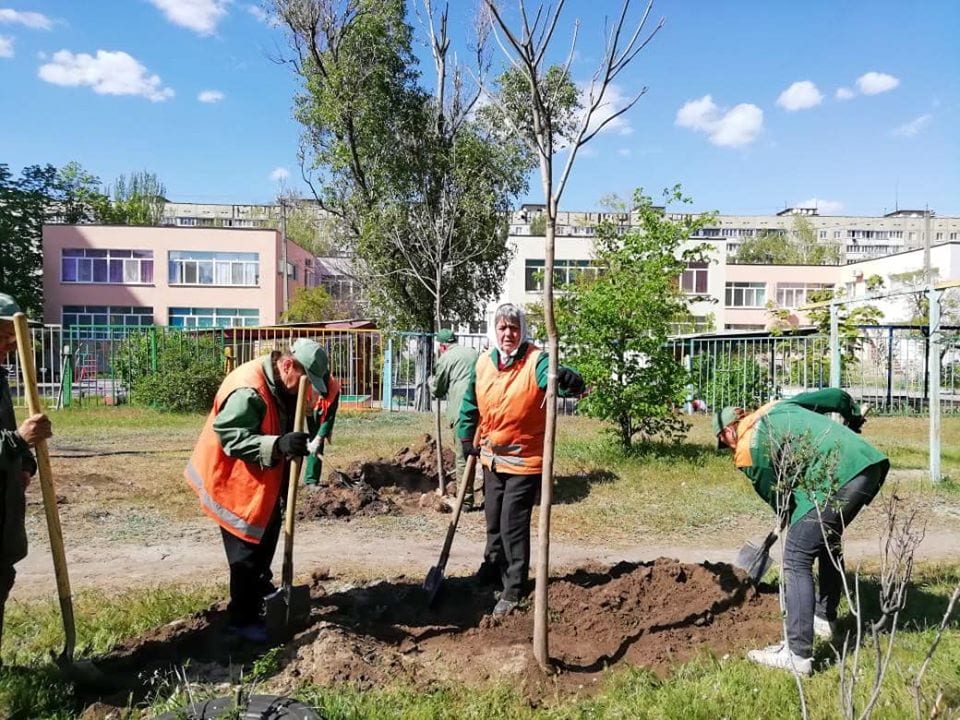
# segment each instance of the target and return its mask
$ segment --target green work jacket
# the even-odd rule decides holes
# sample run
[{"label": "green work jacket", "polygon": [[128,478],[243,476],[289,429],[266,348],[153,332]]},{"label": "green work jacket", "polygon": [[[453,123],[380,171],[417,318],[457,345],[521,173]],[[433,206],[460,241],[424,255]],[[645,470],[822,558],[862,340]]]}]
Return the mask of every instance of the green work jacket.
[{"label": "green work jacket", "polygon": [[439,357],[434,367],[434,372],[428,380],[431,394],[434,398],[447,401],[446,410],[446,417],[451,427],[455,427],[459,420],[463,395],[470,384],[478,356],[478,352],[471,348],[458,345],[449,348]]},{"label": "green work jacket", "polygon": [[[793,524],[818,505],[823,509],[831,494],[857,476],[870,465],[885,463],[884,478],[889,465],[887,457],[850,429],[823,414],[838,413],[847,423],[863,418],[859,407],[845,390],[826,388],[772,403],[743,419],[738,426],[738,440],[734,455],[735,464],[750,480],[759,496],[778,513],[781,498],[790,497],[789,524]],[[779,483],[789,482],[791,488],[778,493]]]},{"label": "green work jacket", "polygon": [[0,366],[0,566],[11,566],[27,555],[27,539],[25,527],[25,494],[21,474],[24,470],[31,475],[35,474],[37,467],[36,462],[29,448],[16,432],[17,426],[6,370]]}]

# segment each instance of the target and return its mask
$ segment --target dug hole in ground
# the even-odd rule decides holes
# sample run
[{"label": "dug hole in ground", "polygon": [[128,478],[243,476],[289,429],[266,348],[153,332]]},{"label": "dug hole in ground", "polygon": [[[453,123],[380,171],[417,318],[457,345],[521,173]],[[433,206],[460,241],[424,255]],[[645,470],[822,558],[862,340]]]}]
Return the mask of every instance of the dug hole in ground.
[{"label": "dug hole in ground", "polygon": [[[604,671],[625,663],[666,673],[672,665],[705,651],[718,656],[768,644],[780,638],[781,626],[776,588],[755,589],[725,563],[685,564],[669,557],[641,563],[588,564],[552,578],[549,588],[550,652],[559,674],[546,677],[532,660],[533,609],[523,604],[515,613],[500,619],[489,614],[495,602],[492,588],[480,586],[472,577],[447,577],[435,607],[429,608],[421,577],[401,576],[366,584],[355,584],[330,575],[329,569],[298,568],[301,575],[312,571],[310,623],[281,648],[275,674],[257,686],[266,693],[291,694],[304,684],[334,685],[341,682],[364,689],[402,682],[424,689],[443,683],[478,685],[505,680],[537,704],[596,689]],[[95,662],[117,685],[114,697],[98,698],[121,707],[147,692],[143,678],[161,677],[186,664],[190,682],[216,684],[242,682],[242,670],[268,648],[242,645],[225,633],[225,601],[210,608],[127,641]],[[437,502],[434,445],[426,435],[421,442],[384,458],[330,472],[321,486],[305,488],[298,503],[299,521],[341,519],[367,514],[419,514],[449,511],[445,503]],[[453,472],[453,456],[446,452],[443,463]]]}]

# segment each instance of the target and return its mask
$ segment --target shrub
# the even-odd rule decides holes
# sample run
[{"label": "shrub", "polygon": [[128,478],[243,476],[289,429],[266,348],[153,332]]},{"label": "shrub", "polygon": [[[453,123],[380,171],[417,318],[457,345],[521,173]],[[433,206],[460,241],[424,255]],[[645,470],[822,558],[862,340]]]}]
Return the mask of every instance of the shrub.
[{"label": "shrub", "polygon": [[114,357],[114,370],[130,385],[132,402],[168,411],[193,412],[208,410],[223,377],[222,358],[219,336],[214,334],[189,334],[184,332],[152,330],[134,334],[126,339]]}]

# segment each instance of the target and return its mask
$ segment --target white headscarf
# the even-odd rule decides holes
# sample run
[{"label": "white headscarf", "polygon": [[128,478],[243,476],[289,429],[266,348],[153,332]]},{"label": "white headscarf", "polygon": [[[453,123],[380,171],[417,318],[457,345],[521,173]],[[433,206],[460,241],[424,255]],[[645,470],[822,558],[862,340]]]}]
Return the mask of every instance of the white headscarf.
[{"label": "white headscarf", "polygon": [[[498,306],[494,314],[493,322],[488,330],[488,335],[492,346],[497,348],[502,360],[515,356],[519,349],[525,342],[529,342],[527,322],[523,310],[519,307],[511,303],[505,303]],[[498,318],[504,315],[515,315],[519,318],[520,330],[520,340],[512,353],[506,353],[500,346],[497,337],[496,327]]]}]

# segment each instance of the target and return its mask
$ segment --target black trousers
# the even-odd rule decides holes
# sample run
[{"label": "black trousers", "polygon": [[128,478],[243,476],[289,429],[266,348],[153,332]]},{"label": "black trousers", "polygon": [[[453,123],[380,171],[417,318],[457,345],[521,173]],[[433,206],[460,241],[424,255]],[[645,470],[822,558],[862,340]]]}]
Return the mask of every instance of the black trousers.
[{"label": "black trousers", "polygon": [[[786,627],[788,646],[794,653],[802,657],[811,657],[814,637],[813,624],[815,614],[830,621],[835,621],[843,589],[842,570],[843,566],[842,536],[845,529],[878,493],[889,468],[888,460],[865,468],[860,474],[838,489],[834,496],[826,501],[820,511],[812,509],[789,528],[784,545],[783,566],[785,585]],[[815,560],[818,566],[819,589],[815,590],[812,567]]]},{"label": "black trousers", "polygon": [[503,599],[517,601],[522,597],[528,576],[530,560],[530,524],[532,509],[538,499],[541,479],[540,475],[513,475],[484,468],[484,479],[486,534],[485,562],[500,569],[503,586]]},{"label": "black trousers", "polygon": [[13,565],[2,565],[0,568],[0,641],[2,641],[3,629],[3,622],[5,611],[5,605],[15,580],[16,575],[16,571]]},{"label": "black trousers", "polygon": [[257,544],[243,540],[221,528],[223,543],[230,571],[230,599],[228,610],[231,624],[239,626],[246,625],[256,622],[260,619],[263,598],[274,590],[271,580],[272,574],[270,568],[275,553],[282,524],[282,502],[278,499],[261,541]]}]

